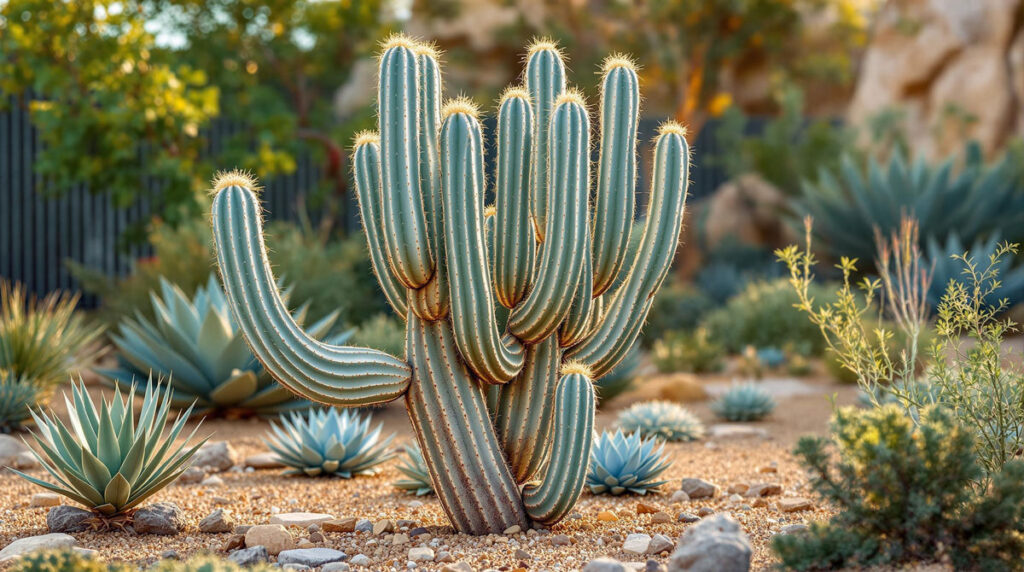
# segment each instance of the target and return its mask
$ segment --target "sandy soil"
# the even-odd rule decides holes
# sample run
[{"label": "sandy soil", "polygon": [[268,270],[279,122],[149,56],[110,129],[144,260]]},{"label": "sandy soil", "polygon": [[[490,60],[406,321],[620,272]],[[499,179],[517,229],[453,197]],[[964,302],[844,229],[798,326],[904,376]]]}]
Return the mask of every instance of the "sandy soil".
[{"label": "sandy soil", "polygon": [[[769,497],[765,506],[739,508],[742,503],[729,501],[727,490],[732,484],[771,482],[782,484],[783,496],[810,496],[805,478],[790,452],[800,434],[825,433],[831,408],[827,396],[835,395],[840,405],[855,402],[856,389],[809,379],[813,393],[778,398],[779,406],[771,418],[755,425],[768,431],[769,439],[712,440],[667,446],[666,451],[675,461],[664,477],[670,480],[661,495],[612,497],[584,494],[573,516],[544,534],[474,537],[454,534],[435,498],[404,495],[389,485],[399,475],[390,462],[379,475],[348,480],[283,477],[275,470],[222,473],[223,487],[175,484],[158,494],[153,501],[173,501],[185,509],[189,523],[187,532],[175,537],[137,536],[130,533],[82,533],[74,535],[82,546],[99,550],[103,557],[149,564],[169,549],[183,556],[199,551],[217,549],[230,535],[199,533],[198,521],[217,508],[226,508],[237,524],[265,524],[274,512],[324,512],[340,518],[407,519],[430,530],[429,537],[419,537],[409,544],[391,546],[387,537],[363,533],[328,533],[321,545],[372,557],[372,569],[406,568],[408,549],[427,542],[436,552],[444,551],[478,569],[577,569],[594,557],[609,556],[625,561],[643,562],[647,557],[627,554],[620,547],[628,533],[664,534],[675,540],[688,525],[676,520],[679,512],[697,513],[703,508],[730,512],[743,524],[755,549],[754,569],[766,569],[771,563],[770,538],[784,525],[828,518],[830,509],[817,503],[813,510],[783,515],[775,506],[779,497]],[[7,508],[0,516],[0,547],[19,537],[46,533],[45,508],[28,508],[31,495],[40,490],[10,474],[0,474],[0,506]],[[259,438],[268,425],[259,420],[231,421],[216,420],[204,423],[199,434],[212,434],[214,440],[228,440],[241,458],[267,450]],[[721,487],[722,493],[715,498],[673,503],[669,497],[683,477],[703,478]],[[375,416],[403,442],[411,440],[411,429],[401,404],[376,411]],[[599,427],[611,426],[616,412],[642,395],[643,391],[622,396],[607,405],[598,416]],[[672,516],[669,523],[653,525],[651,514],[637,514],[638,503],[650,504]],[[706,402],[690,405],[708,425],[715,422]],[[615,511],[618,521],[599,521],[596,515],[605,510]],[[573,544],[555,547],[550,538],[565,534]],[[761,473],[757,468],[776,463],[777,473]],[[440,569],[444,563],[420,564],[426,569]],[[525,550],[531,558],[516,557],[516,549]],[[294,530],[295,537],[309,537],[305,531]],[[667,557],[655,554],[654,559],[665,563]]]}]

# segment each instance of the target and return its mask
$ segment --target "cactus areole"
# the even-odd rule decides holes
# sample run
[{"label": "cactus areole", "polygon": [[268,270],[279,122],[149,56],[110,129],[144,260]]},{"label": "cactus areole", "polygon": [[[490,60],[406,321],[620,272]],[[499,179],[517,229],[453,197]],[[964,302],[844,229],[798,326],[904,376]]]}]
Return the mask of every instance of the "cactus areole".
[{"label": "cactus areole", "polygon": [[[626,259],[633,218],[639,90],[636,69],[627,57],[610,57],[603,68],[598,164],[589,163],[592,127],[583,96],[566,86],[565,65],[555,44],[537,41],[529,50],[524,86],[507,89],[498,107],[495,209],[485,222],[483,136],[475,105],[461,98],[442,107],[441,72],[433,48],[400,35],[384,42],[379,71],[379,132],[358,135],[353,154],[355,184],[374,270],[394,311],[407,320],[405,359],[371,349],[327,344],[312,337],[296,324],[282,302],[268,262],[255,183],[243,174],[231,172],[215,181],[212,221],[220,270],[231,307],[255,355],[281,384],[305,398],[342,407],[385,403],[403,397],[436,492],[455,529],[470,534],[499,533],[512,526],[551,525],[569,513],[583,490],[592,443],[595,401],[593,381],[613,369],[632,347],[672,260],[682,224],[688,177],[688,148],[683,127],[669,121],[656,137],[647,220],[636,256]],[[496,303],[510,309],[507,324],[497,318]]]}]

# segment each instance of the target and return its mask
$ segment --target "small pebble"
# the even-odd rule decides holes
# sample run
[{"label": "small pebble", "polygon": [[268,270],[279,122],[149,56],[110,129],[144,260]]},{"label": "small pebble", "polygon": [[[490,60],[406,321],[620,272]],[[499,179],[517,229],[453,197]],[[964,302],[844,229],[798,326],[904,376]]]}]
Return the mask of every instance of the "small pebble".
[{"label": "small pebble", "polygon": [[615,512],[606,510],[598,513],[597,518],[598,521],[606,522],[610,522],[619,520],[619,519]]}]

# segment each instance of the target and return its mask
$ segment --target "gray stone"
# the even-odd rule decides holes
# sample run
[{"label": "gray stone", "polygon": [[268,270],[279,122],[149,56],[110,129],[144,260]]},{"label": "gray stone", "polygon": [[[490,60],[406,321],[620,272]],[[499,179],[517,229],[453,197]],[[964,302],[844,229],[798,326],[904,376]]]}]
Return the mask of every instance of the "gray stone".
[{"label": "gray stone", "polygon": [[790,524],[782,527],[780,533],[780,534],[784,535],[799,534],[803,533],[809,530],[809,526],[807,524],[797,523],[795,524]]},{"label": "gray stone", "polygon": [[356,522],[354,530],[357,532],[373,532],[373,524],[370,520],[366,519],[361,519]]},{"label": "gray stone", "polygon": [[716,486],[709,482],[695,478],[684,478],[681,482],[681,490],[687,493],[688,497],[692,499],[705,498],[710,498],[715,496],[716,490]]},{"label": "gray stone", "polygon": [[47,514],[46,520],[48,530],[52,533],[59,533],[78,532],[83,531],[89,528],[85,522],[94,516],[90,511],[68,505],[62,505],[52,508]]},{"label": "gray stone", "polygon": [[269,555],[266,547],[259,545],[237,550],[228,556],[228,560],[242,567],[249,567],[269,560]]},{"label": "gray stone", "polygon": [[624,564],[612,558],[606,557],[602,557],[591,561],[582,568],[583,572],[631,572],[631,570]]},{"label": "gray stone", "polygon": [[634,554],[643,554],[647,553],[649,547],[652,539],[650,535],[638,533],[628,535],[622,546],[623,551]]},{"label": "gray stone", "polygon": [[645,562],[644,568],[644,572],[666,572],[667,568],[657,561],[658,560],[650,559]]},{"label": "gray stone", "polygon": [[357,554],[351,558],[350,563],[355,566],[369,566],[372,560],[367,556],[363,554]]},{"label": "gray stone", "polygon": [[198,467],[191,466],[180,475],[176,482],[179,484],[194,484],[202,482],[206,477],[206,471]]},{"label": "gray stone", "polygon": [[192,466],[206,469],[207,471],[218,472],[226,471],[232,468],[235,464],[235,453],[229,443],[225,441],[206,442],[194,455],[192,461]]},{"label": "gray stone", "polygon": [[347,554],[338,550],[327,548],[318,547],[316,548],[311,548],[288,550],[282,551],[278,556],[277,562],[283,565],[290,563],[299,564],[311,567],[319,567],[328,563],[344,561],[347,558]]},{"label": "gray stone", "polygon": [[698,516],[691,513],[685,512],[681,512],[678,516],[677,521],[685,523],[689,523],[698,522],[701,518]]},{"label": "gray stone", "polygon": [[161,502],[146,506],[141,508],[135,513],[132,526],[136,533],[141,534],[175,535],[184,530],[185,524],[183,512],[175,503]]},{"label": "gray stone", "polygon": [[55,549],[69,549],[73,547],[75,543],[75,538],[67,534],[59,533],[48,534],[23,538],[13,541],[0,551],[0,563],[6,563],[14,561],[26,555],[37,551]]},{"label": "gray stone", "polygon": [[737,521],[725,513],[714,517],[708,518],[696,525],[687,529],[679,540],[677,549],[670,558],[668,567],[670,572],[680,571],[713,572],[748,572],[753,551],[748,539]]},{"label": "gray stone", "polygon": [[276,454],[268,452],[247,456],[243,463],[247,467],[251,467],[255,469],[272,469],[281,468],[284,466],[279,460]]},{"label": "gray stone", "polygon": [[670,551],[674,548],[675,544],[669,537],[661,534],[655,534],[652,538],[647,552],[650,554],[659,554],[663,552]]},{"label": "gray stone", "polygon": [[428,547],[415,547],[408,550],[408,560],[415,562],[430,562],[434,560],[435,556],[434,551]]},{"label": "gray stone", "polygon": [[473,567],[467,563],[462,561],[460,561],[444,566],[441,570],[444,572],[475,572]]},{"label": "gray stone", "polygon": [[234,524],[230,518],[225,514],[223,509],[217,509],[199,521],[199,531],[206,533],[220,533],[231,532],[234,528]]},{"label": "gray stone", "polygon": [[299,571],[312,570],[312,568],[308,566],[302,564],[294,563],[287,563],[279,566],[284,570],[295,570]]},{"label": "gray stone", "polygon": [[520,548],[519,548],[514,551],[514,557],[520,560],[527,561],[532,560],[532,555],[528,552]]},{"label": "gray stone", "polygon": [[550,543],[555,546],[566,546],[571,544],[571,539],[567,535],[561,534],[551,535]]},{"label": "gray stone", "polygon": [[351,568],[348,563],[342,562],[333,562],[327,564],[321,568],[321,572],[349,572]]},{"label": "gray stone", "polygon": [[765,429],[742,424],[729,424],[720,424],[712,425],[708,430],[708,437],[711,439],[721,440],[748,439],[752,438],[767,439],[771,436]]},{"label": "gray stone", "polygon": [[4,434],[0,434],[0,466],[6,467],[11,466],[17,468],[19,460],[19,455],[26,453],[30,454],[30,450],[26,444],[20,439]]}]

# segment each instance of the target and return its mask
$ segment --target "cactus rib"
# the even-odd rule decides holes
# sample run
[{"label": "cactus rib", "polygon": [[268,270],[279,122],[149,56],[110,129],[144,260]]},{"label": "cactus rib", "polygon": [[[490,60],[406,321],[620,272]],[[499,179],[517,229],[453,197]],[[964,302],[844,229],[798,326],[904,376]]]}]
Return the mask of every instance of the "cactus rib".
[{"label": "cactus rib", "polygon": [[529,175],[531,163],[532,128],[533,116],[528,93],[521,89],[509,89],[503,97],[499,109],[497,135],[496,213],[494,251],[492,273],[496,298],[503,306],[511,309],[525,296],[533,276],[536,241],[530,219],[530,198]]},{"label": "cactus rib", "polygon": [[530,179],[529,183],[532,219],[537,242],[545,241],[548,203],[548,165],[549,125],[555,101],[566,90],[566,77],[565,66],[560,52],[551,41],[540,40],[531,46],[526,68],[526,86],[533,104],[532,155],[533,159],[530,165]]}]

